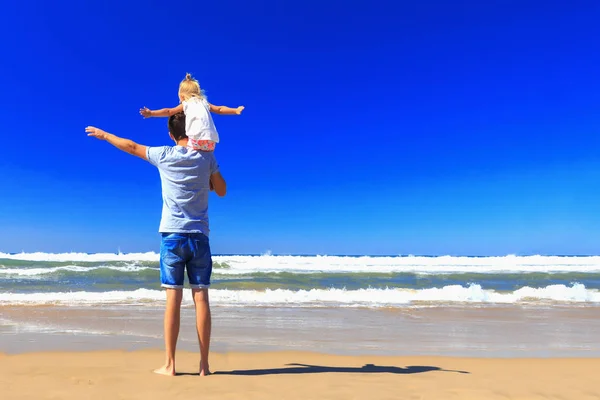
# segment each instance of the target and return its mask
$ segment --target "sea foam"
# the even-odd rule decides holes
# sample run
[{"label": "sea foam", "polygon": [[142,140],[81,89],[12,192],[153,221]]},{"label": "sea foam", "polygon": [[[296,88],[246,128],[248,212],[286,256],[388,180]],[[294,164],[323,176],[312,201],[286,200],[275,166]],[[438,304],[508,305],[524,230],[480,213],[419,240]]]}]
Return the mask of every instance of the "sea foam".
[{"label": "sea foam", "polygon": [[[380,257],[365,256],[361,257],[339,256],[283,256],[263,255],[261,256],[213,256],[213,260],[218,263],[220,274],[238,275],[242,274],[287,272],[294,273],[316,273],[320,272],[337,273],[369,272],[374,273],[411,273],[432,274],[455,273],[500,273],[545,272],[583,272],[596,273],[600,272],[600,256],[578,257],[556,256],[516,256],[512,255],[493,257],[457,257],[451,256],[429,257],[414,256]],[[53,254],[49,253],[28,253],[12,254],[0,253],[0,269],[2,264],[2,259],[38,262],[62,262],[76,263],[75,267],[83,267],[85,263],[96,263],[100,262],[113,263],[119,262],[140,263],[159,263],[159,254],[152,252],[122,254],[100,253],[96,254],[74,253]],[[116,269],[128,267],[112,265]],[[33,272],[23,272],[28,275]]]},{"label": "sea foam", "polygon": [[[331,307],[342,306],[387,307],[401,307],[424,303],[443,305],[455,303],[490,304],[542,303],[552,302],[600,304],[600,292],[595,289],[587,289],[583,284],[563,285],[551,285],[539,288],[526,287],[510,292],[499,292],[492,290],[485,290],[479,285],[474,284],[466,286],[456,285],[416,290],[408,289],[375,289],[371,288],[352,290],[332,289],[290,290],[285,289],[263,290],[239,290],[211,289],[211,303],[217,306],[231,307],[248,306],[275,307]],[[51,304],[64,305],[155,305],[163,303],[165,296],[162,290],[138,289],[131,291],[90,292],[86,291],[69,292],[23,293],[0,293],[0,303],[6,305],[47,305]],[[190,291],[184,290],[184,303],[190,305],[192,301]]]}]

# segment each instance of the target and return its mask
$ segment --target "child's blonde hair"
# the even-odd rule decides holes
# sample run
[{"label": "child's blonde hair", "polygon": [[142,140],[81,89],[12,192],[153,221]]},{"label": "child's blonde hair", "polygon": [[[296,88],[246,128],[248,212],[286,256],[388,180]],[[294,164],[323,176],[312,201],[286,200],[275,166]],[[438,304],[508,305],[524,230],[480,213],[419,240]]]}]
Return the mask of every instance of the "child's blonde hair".
[{"label": "child's blonde hair", "polygon": [[205,98],[204,91],[201,89],[198,81],[192,77],[190,73],[187,73],[185,79],[180,82],[178,95],[181,101],[186,101],[193,97],[201,99]]}]

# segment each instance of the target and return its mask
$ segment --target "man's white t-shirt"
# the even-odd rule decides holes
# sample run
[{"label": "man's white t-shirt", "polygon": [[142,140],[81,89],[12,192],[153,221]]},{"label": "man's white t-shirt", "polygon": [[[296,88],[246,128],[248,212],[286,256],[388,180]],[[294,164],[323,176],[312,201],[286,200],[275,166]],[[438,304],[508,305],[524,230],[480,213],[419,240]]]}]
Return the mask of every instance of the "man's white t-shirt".
[{"label": "man's white t-shirt", "polygon": [[161,182],[163,203],[159,233],[202,233],[208,237],[209,233],[208,203],[210,190],[210,176],[220,170],[213,152],[194,151],[186,147],[178,146],[163,146],[159,147],[147,147],[147,160],[159,170]]}]

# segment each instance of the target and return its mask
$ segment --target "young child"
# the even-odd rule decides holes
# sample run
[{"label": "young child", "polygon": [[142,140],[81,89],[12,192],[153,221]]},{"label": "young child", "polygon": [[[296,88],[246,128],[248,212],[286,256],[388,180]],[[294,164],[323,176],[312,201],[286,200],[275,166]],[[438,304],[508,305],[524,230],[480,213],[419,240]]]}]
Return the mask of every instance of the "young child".
[{"label": "young child", "polygon": [[205,151],[214,151],[216,145],[219,141],[219,136],[211,116],[210,112],[223,115],[240,115],[244,108],[243,106],[232,108],[224,106],[214,106],[208,102],[197,80],[188,73],[185,78],[180,84],[178,92],[180,103],[177,107],[171,108],[165,108],[157,110],[151,110],[145,107],[140,110],[140,114],[146,118],[153,117],[168,117],[183,111],[186,116],[186,133],[188,137],[188,147],[196,150]]}]

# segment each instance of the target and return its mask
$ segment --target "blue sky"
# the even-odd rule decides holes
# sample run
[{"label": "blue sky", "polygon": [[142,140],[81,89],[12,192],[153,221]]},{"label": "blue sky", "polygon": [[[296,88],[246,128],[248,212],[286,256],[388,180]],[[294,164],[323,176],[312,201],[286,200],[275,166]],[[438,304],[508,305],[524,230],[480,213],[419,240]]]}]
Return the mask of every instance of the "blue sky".
[{"label": "blue sky", "polygon": [[210,197],[211,239],[214,253],[349,254],[451,254],[488,255],[521,254],[600,254],[599,158],[600,98],[600,3],[592,1],[340,1],[178,2],[176,8],[165,2],[10,2],[3,6],[0,29],[3,38],[0,86],[3,132],[0,138],[0,251],[111,252],[158,251],[161,198],[158,173],[151,165],[86,136],[83,128],[91,124],[146,145],[169,145],[165,119],[144,120],[137,112],[141,106],[156,108],[177,105],[177,85],[187,71],[197,76],[212,103],[247,107],[241,117],[214,116],[221,138],[216,154],[230,189],[226,198]]}]

